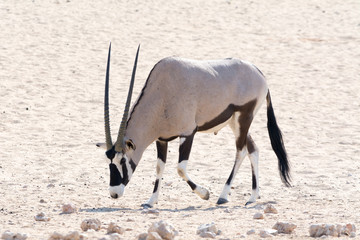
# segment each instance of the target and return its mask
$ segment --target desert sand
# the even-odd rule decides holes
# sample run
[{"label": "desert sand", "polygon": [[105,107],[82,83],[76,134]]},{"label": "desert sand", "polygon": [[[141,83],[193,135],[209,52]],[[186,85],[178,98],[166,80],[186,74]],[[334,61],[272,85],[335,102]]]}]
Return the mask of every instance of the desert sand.
[{"label": "desert sand", "polygon": [[[26,233],[29,239],[48,239],[54,231],[65,234],[71,231],[83,232],[80,227],[82,220],[97,217],[105,227],[112,221],[126,229],[121,239],[136,239],[139,234],[146,232],[152,223],[162,220],[172,224],[179,233],[176,239],[200,239],[195,230],[202,224],[214,222],[222,233],[215,239],[259,239],[258,231],[270,228],[278,221],[289,222],[298,226],[290,236],[282,234],[275,237],[281,239],[309,239],[309,225],[324,223],[351,223],[360,228],[360,39],[360,3],[354,0],[293,1],[289,0],[249,1],[222,0],[176,1],[87,1],[83,0],[17,1],[6,0],[0,2],[0,232]],[[281,182],[277,168],[277,159],[271,148],[266,126],[266,103],[262,106],[250,129],[252,136],[260,150],[260,199],[254,204],[244,207],[251,193],[251,169],[249,160],[245,159],[234,182],[229,203],[217,207],[216,202],[233,165],[235,153],[234,137],[228,126],[216,135],[198,133],[195,138],[187,172],[195,182],[208,188],[211,194],[209,201],[201,200],[177,174],[178,140],[170,141],[167,161],[156,214],[145,214],[141,206],[151,195],[155,178],[156,156],[155,143],[148,147],[122,198],[111,199],[108,191],[109,171],[103,150],[95,147],[96,142],[104,142],[103,103],[105,73],[108,45],[112,41],[110,96],[111,129],[114,137],[120,123],[137,46],[141,44],[133,101],[140,92],[150,71],[156,62],[167,56],[178,56],[196,59],[216,59],[235,57],[252,62],[265,74],[271,91],[273,104],[278,123],[282,131],[292,168],[293,187],[287,189]],[[278,210],[278,214],[265,214],[262,220],[253,219],[254,214],[262,211],[269,202]],[[109,238],[103,230],[84,232],[89,239]],[[62,204],[73,203],[78,209],[78,213],[62,214]],[[45,222],[35,221],[34,216],[43,211],[50,220]],[[255,235],[245,234],[252,229],[256,231]]]}]

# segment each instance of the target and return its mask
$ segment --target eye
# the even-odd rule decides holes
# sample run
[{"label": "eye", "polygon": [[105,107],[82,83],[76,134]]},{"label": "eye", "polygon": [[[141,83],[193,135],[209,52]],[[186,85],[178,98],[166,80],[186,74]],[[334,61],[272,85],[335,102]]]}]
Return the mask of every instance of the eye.
[{"label": "eye", "polygon": [[122,158],[120,162],[121,166],[122,165],[126,163],[126,159],[124,158]]}]

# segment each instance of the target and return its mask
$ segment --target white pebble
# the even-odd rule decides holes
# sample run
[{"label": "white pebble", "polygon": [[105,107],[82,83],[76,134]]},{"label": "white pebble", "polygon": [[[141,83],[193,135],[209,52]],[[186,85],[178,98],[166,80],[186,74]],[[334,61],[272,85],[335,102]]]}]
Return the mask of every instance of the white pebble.
[{"label": "white pebble", "polygon": [[146,239],[148,235],[148,233],[142,233],[138,235],[138,240],[146,240]]},{"label": "white pebble", "polygon": [[62,207],[62,213],[67,214],[69,214],[77,212],[77,208],[74,204],[70,203],[66,204],[65,203]]},{"label": "white pebble", "polygon": [[152,233],[150,232],[155,232],[159,234],[163,239],[172,240],[178,235],[178,231],[176,231],[174,227],[170,224],[162,220],[161,221],[153,223],[150,227],[148,231],[148,234]]},{"label": "white pebble", "polygon": [[111,222],[108,227],[107,230],[108,235],[110,233],[114,233],[123,234],[125,232],[124,228],[121,227],[112,222]]},{"label": "white pebble", "polygon": [[268,204],[264,210],[264,213],[268,213],[277,214],[278,212],[276,208],[271,204]]},{"label": "white pebble", "polygon": [[156,232],[149,232],[147,235],[147,236],[146,240],[162,240],[163,238]]},{"label": "white pebble", "polygon": [[273,237],[268,231],[264,230],[260,230],[259,236],[262,238],[269,238]]},{"label": "white pebble", "polygon": [[1,239],[8,240],[26,240],[27,238],[27,234],[15,233],[13,233],[9,231],[6,231],[2,234]]},{"label": "white pebble", "polygon": [[208,224],[204,224],[198,227],[197,232],[197,234],[204,238],[214,238],[222,232],[216,227],[215,223],[211,222],[213,223]]},{"label": "white pebble", "polygon": [[201,232],[199,235],[200,237],[205,238],[215,238],[216,236],[216,234],[212,232]]},{"label": "white pebble", "polygon": [[264,219],[264,215],[261,213],[255,213],[253,217],[253,219]]},{"label": "white pebble", "polygon": [[36,221],[48,221],[51,219],[48,217],[46,217],[44,212],[42,212],[38,214],[34,217]]},{"label": "white pebble", "polygon": [[276,229],[279,233],[283,233],[288,234],[292,233],[297,226],[295,224],[284,222],[277,222],[273,227],[273,229]]},{"label": "white pebble", "polygon": [[81,240],[86,239],[86,235],[80,233],[76,231],[72,231],[65,235],[63,235],[59,233],[55,232],[50,236],[48,240]]},{"label": "white pebble", "polygon": [[81,228],[83,231],[87,231],[92,229],[96,231],[100,230],[101,226],[101,224],[100,220],[96,219],[85,219],[81,224]]}]

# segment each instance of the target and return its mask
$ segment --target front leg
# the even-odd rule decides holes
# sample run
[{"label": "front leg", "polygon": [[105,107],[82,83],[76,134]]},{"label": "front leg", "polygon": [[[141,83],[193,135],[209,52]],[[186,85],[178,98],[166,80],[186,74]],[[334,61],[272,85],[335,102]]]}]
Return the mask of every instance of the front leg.
[{"label": "front leg", "polygon": [[152,208],[158,201],[160,186],[165,166],[167,154],[167,150],[168,144],[167,142],[158,140],[159,141],[156,141],[157,152],[158,154],[156,172],[156,179],[154,188],[153,193],[149,200],[144,204],[142,204],[142,207],[147,208]]},{"label": "front leg", "polygon": [[203,199],[206,200],[210,199],[209,198],[209,191],[203,187],[194,183],[186,173],[186,169],[189,157],[191,150],[193,140],[195,133],[195,131],[192,135],[186,136],[181,136],[180,138],[179,157],[178,170],[177,168],[178,173],[188,184],[195,193]]}]

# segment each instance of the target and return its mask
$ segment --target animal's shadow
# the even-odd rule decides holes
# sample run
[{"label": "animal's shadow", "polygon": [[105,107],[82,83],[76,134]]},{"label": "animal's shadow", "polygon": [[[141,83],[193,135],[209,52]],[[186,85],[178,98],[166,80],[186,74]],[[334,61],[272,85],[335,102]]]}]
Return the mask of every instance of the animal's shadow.
[{"label": "animal's shadow", "polygon": [[184,208],[180,209],[176,208],[175,209],[163,208],[148,208],[148,209],[141,207],[137,209],[127,208],[109,208],[105,207],[99,208],[82,208],[78,211],[81,212],[96,213],[115,212],[141,212],[146,213],[150,211],[169,212],[183,212],[196,211],[194,212],[201,211],[212,211],[220,209],[227,209],[231,210],[240,209],[256,209],[270,203],[272,204],[277,203],[273,201],[270,201],[266,202],[260,202],[254,205],[250,206],[238,205],[234,206],[218,205],[212,207],[202,208],[200,205],[199,207],[191,206]]}]

